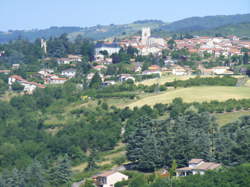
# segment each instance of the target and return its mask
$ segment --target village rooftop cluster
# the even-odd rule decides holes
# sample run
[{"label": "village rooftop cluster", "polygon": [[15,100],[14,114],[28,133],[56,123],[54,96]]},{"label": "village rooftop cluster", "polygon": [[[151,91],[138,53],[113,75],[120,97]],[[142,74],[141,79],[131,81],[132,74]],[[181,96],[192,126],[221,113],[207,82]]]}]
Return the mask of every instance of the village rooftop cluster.
[{"label": "village rooftop cluster", "polygon": [[[107,40],[102,42],[98,42],[95,47],[94,63],[90,63],[93,71],[86,76],[87,80],[90,81],[96,72],[98,72],[103,82],[103,86],[111,85],[129,80],[136,81],[135,75],[156,75],[159,77],[164,73],[178,76],[191,75],[195,73],[190,67],[178,65],[176,60],[171,58],[171,56],[167,56],[164,60],[164,66],[154,65],[149,66],[147,69],[142,71],[143,62],[138,62],[134,59],[130,59],[131,63],[134,65],[133,74],[124,74],[116,75],[117,81],[112,80],[112,75],[106,75],[102,72],[107,69],[109,65],[113,64],[113,59],[110,57],[114,54],[118,54],[121,49],[125,49],[129,47],[132,47],[138,50],[138,54],[143,56],[152,55],[161,57],[163,50],[169,50],[168,42],[171,38],[166,38],[152,37],[150,28],[143,28],[140,36],[132,36],[118,42]],[[241,40],[236,36],[228,36],[227,38],[219,37],[201,37],[197,36],[189,39],[186,38],[182,40],[175,40],[175,49],[185,49],[189,51],[189,53],[195,53],[202,56],[206,53],[216,57],[224,56],[229,57],[235,55],[243,55],[242,48],[250,49],[250,41],[245,41]],[[71,67],[60,72],[54,73],[54,69],[46,68],[46,67],[37,72],[37,76],[43,79],[43,84],[28,81],[21,77],[16,75],[10,75],[8,83],[10,88],[16,82],[17,82],[24,86],[25,93],[31,94],[37,88],[44,88],[50,84],[63,84],[68,80],[75,77],[79,73],[76,64],[82,62],[82,56],[78,55],[68,54],[67,58],[58,58],[54,59],[58,65],[67,65]],[[227,66],[219,66],[210,68],[206,68],[201,64],[197,67],[201,75],[231,75],[235,73],[231,71],[230,64]],[[0,70],[0,73],[9,74],[14,70],[19,68],[21,64],[13,64],[11,70]],[[47,54],[47,48],[46,41],[42,39],[41,42],[41,47]],[[48,57],[42,60],[49,61],[53,58]],[[1,50],[0,56],[4,56],[5,52]],[[104,55],[104,50],[108,54]]]}]

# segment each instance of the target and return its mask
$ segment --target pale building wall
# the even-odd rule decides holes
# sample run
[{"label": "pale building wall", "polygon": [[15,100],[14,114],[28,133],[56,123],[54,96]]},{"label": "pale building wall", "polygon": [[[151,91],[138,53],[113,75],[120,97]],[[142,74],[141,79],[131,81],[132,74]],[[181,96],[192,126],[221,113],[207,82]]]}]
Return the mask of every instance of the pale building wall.
[{"label": "pale building wall", "polygon": [[103,187],[114,187],[114,185],[118,182],[125,180],[128,180],[128,176],[125,175],[121,173],[117,172],[115,173],[114,173],[111,175],[107,177],[107,184],[103,185]]}]

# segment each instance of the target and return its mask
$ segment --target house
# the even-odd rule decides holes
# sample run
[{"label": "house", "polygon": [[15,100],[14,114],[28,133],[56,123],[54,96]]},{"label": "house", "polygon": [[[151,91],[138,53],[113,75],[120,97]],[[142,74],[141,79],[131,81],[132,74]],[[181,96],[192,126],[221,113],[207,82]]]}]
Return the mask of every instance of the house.
[{"label": "house", "polygon": [[104,86],[108,86],[115,85],[117,83],[115,81],[111,80],[107,81],[105,81],[101,84]]},{"label": "house", "polygon": [[142,71],[142,67],[141,64],[137,63],[133,69],[134,72],[136,73],[140,73]]},{"label": "house", "polygon": [[10,89],[12,85],[16,82],[17,82],[23,86],[24,86],[24,90],[23,91],[28,94],[32,94],[36,88],[45,88],[45,86],[41,84],[39,84],[35,82],[30,82],[24,79],[20,76],[16,75],[13,75],[9,77],[8,80],[8,84],[10,87]]},{"label": "house", "polygon": [[4,55],[5,53],[5,51],[0,51],[0,57]]},{"label": "house", "polygon": [[69,79],[59,77],[55,75],[50,75],[52,76],[47,76],[49,77],[45,78],[45,83],[48,84],[63,84]]},{"label": "house", "polygon": [[174,66],[172,69],[172,74],[175,75],[179,76],[188,75],[188,73],[186,69],[180,66]]},{"label": "house", "polygon": [[1,73],[6,75],[10,73],[10,70],[0,70],[0,75]]},{"label": "house", "polygon": [[205,174],[205,172],[209,170],[213,170],[217,169],[221,167],[221,164],[213,162],[206,162],[202,159],[192,159],[189,161],[189,165],[188,167],[178,168],[176,170],[176,176],[183,176],[199,174],[201,175]]},{"label": "house", "polygon": [[159,75],[160,78],[161,76],[161,71],[159,70],[146,70],[142,72],[142,75]]},{"label": "house", "polygon": [[70,64],[71,63],[71,59],[67,58],[57,58],[57,63],[60,65],[65,64],[63,65]]},{"label": "house", "polygon": [[94,180],[97,187],[114,187],[117,182],[119,182],[123,181],[128,180],[128,176],[121,173],[117,171],[108,171],[93,177]]},{"label": "house", "polygon": [[161,69],[161,67],[157,65],[152,65],[148,67],[148,70],[156,70],[160,71]]},{"label": "house", "polygon": [[223,66],[216,66],[218,67],[213,67],[212,69],[214,74],[220,75],[227,74],[233,74],[233,72],[229,71],[229,67]]},{"label": "house", "polygon": [[12,69],[19,69],[20,65],[21,64],[12,64]]},{"label": "house", "polygon": [[128,74],[121,74],[119,79],[121,82],[125,82],[129,80],[133,80],[131,81],[135,82],[135,78],[132,76]]},{"label": "house", "polygon": [[68,59],[72,62],[81,62],[82,60],[82,56],[69,54],[68,57]]},{"label": "house", "polygon": [[43,78],[47,76],[52,73],[54,73],[54,70],[52,69],[42,69],[37,73],[39,74],[41,78]]},{"label": "house", "polygon": [[107,51],[108,55],[111,55],[115,53],[119,53],[119,52],[121,48],[118,44],[114,43],[100,43],[96,45],[95,48],[95,55],[100,55],[101,53],[99,52],[103,51]]},{"label": "house", "polygon": [[76,73],[76,69],[71,68],[69,69],[63,70],[61,74],[61,75],[66,77],[71,78],[75,77]]},{"label": "house", "polygon": [[[92,72],[88,74],[86,78],[87,78],[88,81],[91,81],[95,74],[95,73]],[[102,80],[103,83],[104,80],[104,75],[100,73],[99,74],[99,75]]]},{"label": "house", "polygon": [[95,66],[92,68],[98,71],[100,71],[104,69],[107,69],[107,66],[103,65],[99,65]]}]

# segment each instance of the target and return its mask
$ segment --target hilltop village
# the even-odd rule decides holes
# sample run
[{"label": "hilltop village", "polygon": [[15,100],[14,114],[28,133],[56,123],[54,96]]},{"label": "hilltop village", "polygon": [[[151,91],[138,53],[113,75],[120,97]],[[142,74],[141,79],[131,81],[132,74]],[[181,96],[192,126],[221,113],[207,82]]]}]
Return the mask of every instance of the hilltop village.
[{"label": "hilltop village", "polygon": [[[40,46],[43,51],[45,57],[39,60],[44,64],[42,69],[32,74],[32,77],[39,77],[39,83],[27,80],[19,75],[14,74],[22,65],[17,63],[11,65],[11,69],[1,69],[0,73],[5,74],[10,74],[8,83],[10,88],[16,82],[21,84],[25,93],[32,93],[38,87],[43,89],[46,85],[55,84],[63,84],[70,79],[78,76],[83,72],[80,72],[78,66],[84,61],[87,65],[89,72],[86,76],[86,80],[90,82],[97,71],[101,78],[103,86],[111,85],[129,80],[136,82],[141,80],[159,77],[163,74],[180,76],[193,75],[223,75],[246,74],[248,70],[245,66],[248,62],[248,58],[250,47],[250,41],[241,40],[237,36],[219,37],[204,37],[194,36],[175,40],[171,38],[161,38],[151,36],[151,32],[150,28],[143,28],[141,32],[141,36],[132,36],[125,39],[116,41],[112,40],[100,41],[94,42],[92,48],[93,52],[89,60],[83,59],[83,56],[79,54],[66,54],[62,57],[58,58],[50,56],[48,52],[50,49],[45,40],[41,39]],[[4,59],[6,53],[3,49],[0,54],[0,58]],[[50,66],[57,68],[48,68]],[[124,65],[119,65],[121,63]]]}]

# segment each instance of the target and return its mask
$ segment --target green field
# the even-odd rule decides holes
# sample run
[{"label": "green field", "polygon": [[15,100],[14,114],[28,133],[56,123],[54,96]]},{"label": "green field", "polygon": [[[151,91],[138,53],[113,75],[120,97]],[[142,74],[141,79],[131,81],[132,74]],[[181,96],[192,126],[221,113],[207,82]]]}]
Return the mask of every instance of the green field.
[{"label": "green field", "polygon": [[235,121],[239,119],[241,117],[245,115],[250,115],[250,111],[238,111],[236,112],[232,112],[220,114],[215,114],[216,120],[220,126],[222,126]]},{"label": "green field", "polygon": [[164,75],[159,78],[151,79],[150,79],[139,82],[137,82],[137,84],[141,84],[149,86],[154,84],[158,84],[162,85],[166,83],[167,82],[171,82],[175,80],[186,80],[190,78],[194,78],[197,76],[191,76],[193,75],[187,76],[180,76],[168,75]]},{"label": "green field", "polygon": [[[179,76],[164,74],[159,78],[151,79],[144,80],[140,82],[135,83],[138,84],[136,85],[141,84],[149,86],[154,84],[158,84],[162,85],[166,83],[167,82],[172,82],[176,80],[186,80],[188,79],[198,77],[195,75],[191,75]],[[211,75],[208,75],[204,76],[199,76],[203,78],[208,77],[219,77],[217,76]],[[236,75],[232,77],[238,78],[242,78],[244,76],[239,75]],[[250,84],[250,79],[249,81],[249,86]]]},{"label": "green field", "polygon": [[174,98],[181,97],[184,101],[185,102],[199,102],[216,100],[220,101],[224,101],[230,99],[239,99],[250,98],[250,88],[246,87],[234,87],[212,86],[205,86],[203,87],[199,87],[181,88],[174,90],[170,90],[163,93],[153,95],[134,101],[133,102],[126,105],[127,106],[131,108],[136,107],[134,106],[140,107],[147,104],[148,105],[152,106],[158,103],[161,103],[166,104],[171,102]]}]

